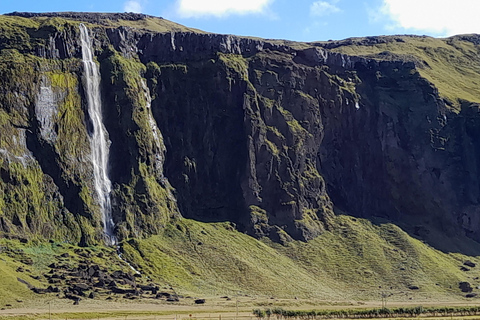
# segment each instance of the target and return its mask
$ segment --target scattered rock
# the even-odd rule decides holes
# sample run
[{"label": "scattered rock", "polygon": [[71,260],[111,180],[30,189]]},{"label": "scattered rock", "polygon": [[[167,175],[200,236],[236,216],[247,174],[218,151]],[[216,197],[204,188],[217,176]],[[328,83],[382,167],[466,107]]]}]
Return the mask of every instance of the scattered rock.
[{"label": "scattered rock", "polygon": [[477,296],[477,294],[475,293],[469,293],[464,297],[468,298],[472,298]]},{"label": "scattered rock", "polygon": [[37,288],[34,287],[30,289],[32,290],[32,291],[38,294],[42,294],[47,293],[47,289]]},{"label": "scattered rock", "polygon": [[419,287],[415,285],[412,285],[408,287],[410,290],[419,290]]},{"label": "scattered rock", "polygon": [[89,290],[89,286],[87,284],[81,283],[77,283],[79,284],[74,285],[73,290],[80,291],[85,291]]},{"label": "scattered rock", "polygon": [[25,271],[22,267],[18,267],[16,270],[16,272],[24,272]]},{"label": "scattered rock", "polygon": [[131,300],[139,298],[135,295],[131,293],[127,293],[124,297],[125,299],[129,299]]},{"label": "scattered rock", "polygon": [[205,304],[205,299],[197,299],[193,302],[195,302],[195,304]]},{"label": "scattered rock", "polygon": [[64,253],[60,255],[60,257],[64,258],[68,258],[71,256],[67,253]]},{"label": "scattered rock", "polygon": [[45,290],[49,293],[59,293],[60,291],[61,290],[57,287],[50,286]]},{"label": "scattered rock", "polygon": [[473,291],[473,288],[472,288],[470,283],[466,282],[460,282],[459,284],[459,288],[460,288],[462,292],[469,293]]},{"label": "scattered rock", "polygon": [[100,269],[98,265],[92,265],[94,266],[90,266],[87,270],[87,274],[88,272],[89,277],[93,277],[95,273],[99,271],[99,269]]},{"label": "scattered rock", "polygon": [[153,293],[151,294],[156,294],[157,292],[154,293],[154,291],[156,291],[159,289],[153,285],[138,285],[139,288],[144,291],[149,291]]},{"label": "scattered rock", "polygon": [[22,279],[17,277],[17,280],[22,283],[26,285],[29,289],[32,289],[33,287],[31,284],[26,281]]},{"label": "scattered rock", "polygon": [[171,296],[171,294],[166,292],[159,292],[158,294],[157,292],[156,298],[161,298],[165,297],[166,298],[170,298]]},{"label": "scattered rock", "polygon": [[468,260],[464,262],[464,266],[465,265],[469,267],[473,268],[477,265],[476,264],[469,260]]},{"label": "scattered rock", "polygon": [[470,269],[463,266],[461,266],[460,269],[462,271],[470,271]]}]

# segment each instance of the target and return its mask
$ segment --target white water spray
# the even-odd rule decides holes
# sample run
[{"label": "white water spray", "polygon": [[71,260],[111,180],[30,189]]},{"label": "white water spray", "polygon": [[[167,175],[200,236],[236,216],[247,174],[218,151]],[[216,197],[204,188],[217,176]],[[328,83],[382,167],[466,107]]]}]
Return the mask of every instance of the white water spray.
[{"label": "white water spray", "polygon": [[92,151],[91,158],[94,170],[94,179],[95,189],[99,200],[104,228],[105,240],[108,245],[116,245],[116,238],[114,234],[114,223],[112,217],[112,212],[110,195],[111,191],[111,182],[108,176],[107,171],[109,148],[109,142],[107,136],[106,130],[103,124],[102,115],[102,109],[100,93],[100,78],[98,66],[93,60],[91,41],[87,27],[81,23],[80,28],[82,54],[82,58],[84,67],[84,77],[83,77],[85,92],[87,98],[88,110],[93,126],[93,132],[90,138],[91,149]]}]

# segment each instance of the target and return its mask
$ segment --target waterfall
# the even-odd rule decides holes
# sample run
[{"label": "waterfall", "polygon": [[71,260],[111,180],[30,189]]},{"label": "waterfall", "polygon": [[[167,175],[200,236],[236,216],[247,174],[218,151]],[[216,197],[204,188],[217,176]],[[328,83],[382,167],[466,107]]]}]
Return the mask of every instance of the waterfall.
[{"label": "waterfall", "polygon": [[109,142],[102,118],[102,107],[100,93],[100,78],[98,66],[93,60],[91,41],[87,27],[80,23],[80,30],[82,54],[82,58],[84,69],[84,74],[83,78],[84,90],[87,98],[88,112],[92,123],[93,131],[90,137],[91,153],[91,159],[94,171],[94,179],[95,189],[100,203],[105,239],[107,245],[116,245],[116,238],[114,234],[114,223],[112,217],[112,212],[110,195],[111,191],[111,183],[107,172],[109,149]]}]

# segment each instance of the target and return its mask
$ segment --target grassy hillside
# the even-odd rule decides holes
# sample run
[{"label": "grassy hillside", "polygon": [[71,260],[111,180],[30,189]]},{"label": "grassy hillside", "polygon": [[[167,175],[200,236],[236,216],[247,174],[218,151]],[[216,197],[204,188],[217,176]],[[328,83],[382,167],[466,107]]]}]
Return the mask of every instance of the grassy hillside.
[{"label": "grassy hillside", "polygon": [[[444,254],[409,236],[399,228],[389,223],[375,225],[368,221],[347,216],[338,216],[336,222],[338,227],[308,242],[292,241],[283,245],[254,239],[236,231],[227,223],[208,224],[187,220],[167,228],[163,234],[144,240],[133,240],[126,246],[127,256],[142,270],[182,291],[216,295],[251,294],[270,295],[278,297],[298,296],[304,298],[329,299],[379,299],[381,293],[387,291],[395,299],[423,299],[444,297],[459,298],[464,296],[458,288],[458,283],[465,280],[477,285],[480,268],[474,268],[467,272],[459,270],[467,257],[459,254]],[[475,257],[468,260],[477,261]]]},{"label": "grassy hillside", "polygon": [[421,75],[430,81],[438,88],[440,95],[447,99],[453,108],[458,109],[460,104],[459,100],[467,100],[473,102],[480,102],[480,48],[475,40],[478,36],[459,36],[443,39],[415,36],[393,36],[389,37],[376,37],[377,41],[370,41],[364,38],[355,38],[328,44],[327,47],[334,51],[357,56],[363,56],[383,60],[402,60],[415,62]]},{"label": "grassy hillside", "polygon": [[29,18],[14,16],[0,15],[0,28],[11,27],[17,27],[43,28],[47,27],[54,28],[61,28],[67,23],[79,24],[83,19],[79,17],[75,17],[75,15],[84,15],[83,20],[94,24],[111,27],[119,27],[121,26],[162,33],[167,32],[187,32],[204,33],[206,32],[196,29],[187,27],[177,23],[161,18],[150,16],[144,16],[143,18],[135,20],[130,20],[122,19],[122,15],[115,19],[115,14],[103,14],[106,16],[93,17],[94,14],[84,13],[73,13],[72,17],[50,16],[40,16]]},{"label": "grassy hillside", "polygon": [[[329,231],[309,242],[296,241],[280,244],[257,240],[235,230],[230,223],[207,224],[185,219],[167,227],[162,234],[142,240],[132,240],[122,244],[125,257],[137,268],[142,271],[143,277],[138,282],[154,281],[164,288],[185,296],[212,297],[244,295],[260,297],[293,298],[335,301],[364,300],[380,300],[383,293],[389,295],[390,301],[463,300],[465,295],[458,287],[459,282],[467,281],[474,287],[480,285],[480,267],[469,268],[468,272],[460,269],[467,259],[477,263],[480,259],[455,254],[444,254],[411,237],[394,225],[388,223],[376,225],[368,221],[347,216],[337,216],[335,231]],[[35,295],[17,277],[27,280],[31,285],[42,288],[48,286],[45,275],[50,270],[48,266],[51,262],[67,264],[73,267],[84,262],[86,254],[92,262],[112,271],[121,270],[132,273],[127,264],[119,259],[112,248],[94,247],[80,248],[65,244],[51,243],[23,244],[15,240],[3,240],[0,264],[0,304],[23,305],[23,300],[49,299],[53,294]],[[110,296],[116,300],[124,298],[122,294]],[[67,252],[69,258],[59,258]]]}]

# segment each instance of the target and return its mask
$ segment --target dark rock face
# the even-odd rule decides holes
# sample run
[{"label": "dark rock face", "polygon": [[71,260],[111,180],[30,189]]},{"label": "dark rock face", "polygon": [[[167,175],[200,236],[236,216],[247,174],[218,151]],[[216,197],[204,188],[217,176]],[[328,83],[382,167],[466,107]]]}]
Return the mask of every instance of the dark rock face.
[{"label": "dark rock face", "polygon": [[[101,68],[105,126],[111,142],[110,174],[114,189],[112,193],[113,217],[118,238],[145,236],[156,233],[171,220],[183,216],[204,221],[232,221],[241,230],[257,236],[268,236],[277,241],[310,240],[333,226],[334,208],[362,217],[378,216],[411,224],[413,234],[428,239],[428,225],[452,235],[464,233],[476,240],[480,239],[479,226],[480,115],[478,105],[464,101],[459,114],[448,109],[433,85],[419,75],[415,61],[377,61],[330,52],[338,43],[310,46],[292,46],[279,42],[191,32],[154,32],[126,27],[113,28],[103,25],[103,19],[138,21],[147,17],[135,14],[105,14],[73,13],[43,14],[13,13],[22,17],[59,17],[97,23],[91,31],[95,53]],[[13,199],[22,187],[34,188],[40,196],[35,203],[49,203],[49,209],[25,215],[18,205],[0,202],[0,209],[9,214],[0,221],[0,230],[9,233],[38,233],[51,238],[68,238],[86,244],[101,240],[97,198],[92,191],[92,167],[88,161],[90,122],[85,110],[85,96],[81,82],[81,53],[77,26],[67,22],[61,28],[45,23],[16,37],[1,36],[0,103],[7,120],[2,136],[16,138],[1,145],[16,145],[16,149],[1,151],[0,169],[4,198]],[[395,42],[395,37],[363,39],[361,44]],[[14,71],[9,68],[19,56],[33,54]],[[21,154],[30,165],[21,170],[9,164],[20,162]],[[28,75],[30,82],[14,81]],[[94,285],[102,287],[109,284],[103,280]],[[65,230],[78,230],[72,235]]]}]

